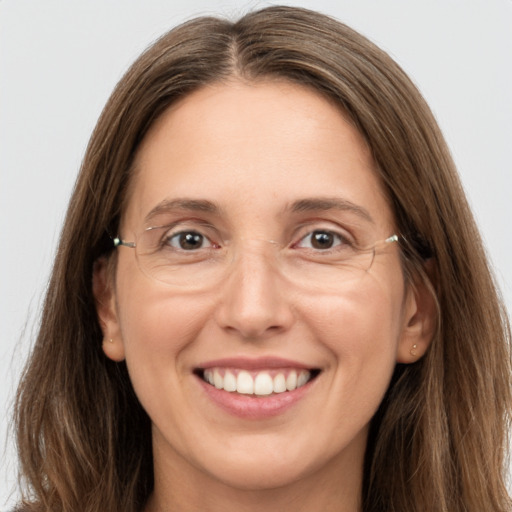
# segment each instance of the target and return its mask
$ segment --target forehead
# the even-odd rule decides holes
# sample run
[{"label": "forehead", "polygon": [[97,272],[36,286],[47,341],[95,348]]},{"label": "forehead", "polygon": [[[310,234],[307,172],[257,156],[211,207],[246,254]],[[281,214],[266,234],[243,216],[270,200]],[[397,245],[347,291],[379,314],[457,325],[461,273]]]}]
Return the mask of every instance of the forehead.
[{"label": "forehead", "polygon": [[377,175],[371,153],[363,138],[337,107],[320,95],[302,86],[280,82],[267,82],[252,84],[235,82],[208,86],[196,91],[168,109],[153,126],[140,146],[135,163],[135,170],[123,223],[138,227],[150,210],[161,202],[181,198],[207,200],[217,204],[220,210],[238,216],[251,209],[253,216],[282,211],[284,205],[306,198],[341,198],[368,209],[383,224],[392,224],[391,213]]}]

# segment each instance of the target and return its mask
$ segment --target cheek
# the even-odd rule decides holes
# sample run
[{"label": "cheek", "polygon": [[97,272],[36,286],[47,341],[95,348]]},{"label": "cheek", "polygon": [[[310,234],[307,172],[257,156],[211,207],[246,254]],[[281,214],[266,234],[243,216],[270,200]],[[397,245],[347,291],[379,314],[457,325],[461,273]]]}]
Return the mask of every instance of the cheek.
[{"label": "cheek", "polygon": [[117,304],[122,340],[124,345],[126,360],[134,385],[140,380],[149,383],[147,376],[152,375],[154,380],[175,379],[178,373],[183,370],[183,355],[197,336],[207,318],[211,317],[211,304],[201,298],[170,294],[168,287],[147,277],[139,271],[138,267],[129,262],[119,267],[117,286],[118,299]]},{"label": "cheek", "polygon": [[348,357],[374,351],[396,349],[402,326],[402,303],[403,291],[401,287],[384,286],[383,283],[376,282],[369,286],[362,286],[346,289],[343,293],[336,296],[330,295],[309,297],[301,309],[303,318],[309,319],[315,330],[321,334],[324,341],[334,353]]},{"label": "cheek", "polygon": [[315,331],[325,347],[330,351],[333,367],[331,387],[341,392],[345,400],[357,409],[358,404],[365,403],[376,409],[389,384],[390,379],[396,364],[398,346],[402,329],[403,319],[402,307],[403,295],[403,284],[398,280],[392,284],[383,279],[379,281],[375,279],[363,285],[346,290],[338,296],[311,297],[304,305],[303,316],[309,324],[310,330]]}]

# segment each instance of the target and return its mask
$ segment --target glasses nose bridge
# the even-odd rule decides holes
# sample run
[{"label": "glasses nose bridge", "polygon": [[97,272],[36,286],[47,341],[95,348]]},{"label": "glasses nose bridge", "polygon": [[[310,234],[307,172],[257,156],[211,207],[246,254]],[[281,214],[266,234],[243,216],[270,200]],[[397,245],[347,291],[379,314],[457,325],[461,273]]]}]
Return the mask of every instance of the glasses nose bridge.
[{"label": "glasses nose bridge", "polygon": [[241,265],[242,271],[248,266],[250,270],[254,271],[258,269],[268,269],[278,270],[279,251],[281,248],[281,244],[275,240],[264,238],[247,238],[243,237],[233,243],[232,252],[230,262],[231,272]]}]

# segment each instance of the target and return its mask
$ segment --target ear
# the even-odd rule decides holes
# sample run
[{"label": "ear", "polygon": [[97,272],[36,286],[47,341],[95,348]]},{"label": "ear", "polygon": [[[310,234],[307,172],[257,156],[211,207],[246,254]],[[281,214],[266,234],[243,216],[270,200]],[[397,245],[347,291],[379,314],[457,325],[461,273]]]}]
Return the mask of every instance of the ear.
[{"label": "ear", "polygon": [[430,283],[425,280],[418,277],[414,282],[407,285],[406,296],[404,303],[404,313],[402,331],[398,348],[397,357],[397,362],[409,364],[418,361],[426,352],[434,336],[437,325],[438,308],[434,290]]},{"label": "ear", "polygon": [[103,350],[107,357],[117,362],[124,360],[125,356],[124,347],[118,318],[113,278],[109,261],[106,257],[102,257],[95,261],[93,268],[93,294],[95,298],[95,303],[99,321],[104,336],[103,343]]}]

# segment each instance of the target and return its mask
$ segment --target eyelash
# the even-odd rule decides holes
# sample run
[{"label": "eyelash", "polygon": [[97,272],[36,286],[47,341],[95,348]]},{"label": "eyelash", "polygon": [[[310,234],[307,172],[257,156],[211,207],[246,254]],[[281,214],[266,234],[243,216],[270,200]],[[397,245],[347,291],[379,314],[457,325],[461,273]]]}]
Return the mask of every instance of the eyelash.
[{"label": "eyelash", "polygon": [[189,252],[182,248],[173,246],[170,242],[174,239],[178,238],[178,237],[187,235],[198,236],[204,241],[208,241],[210,243],[210,247],[216,248],[220,247],[219,245],[215,244],[205,235],[195,230],[181,230],[181,231],[174,233],[170,235],[164,235],[161,245],[164,246],[171,246],[177,250],[181,250],[187,252]]},{"label": "eyelash", "polygon": [[[311,247],[307,247],[307,249],[316,249],[312,246],[314,243],[314,239],[312,239],[315,235],[319,236],[323,236],[327,235],[333,240],[333,244],[335,244],[337,239],[338,243],[336,246],[345,245],[350,245],[350,243],[347,238],[347,237],[335,231],[327,229],[315,229],[305,234],[307,235],[301,237],[297,243],[293,244],[293,247],[300,247],[301,243],[305,241],[308,237],[312,240],[310,241]],[[323,248],[316,248],[321,252],[323,252],[335,250],[335,246]],[[318,237],[317,241],[321,240]]]},{"label": "eyelash", "polygon": [[[298,241],[291,244],[290,247],[321,252],[331,252],[339,246],[351,246],[355,245],[351,241],[348,235],[343,234],[335,230],[323,228],[316,228],[308,231],[298,239]],[[186,252],[195,252],[193,249],[189,250],[174,245],[170,242],[175,239],[179,240],[179,237],[189,235],[201,237],[202,242],[207,241],[210,245],[206,247],[199,247],[198,250],[203,249],[217,249],[221,247],[220,245],[215,243],[206,235],[198,230],[194,229],[185,230],[181,229],[180,231],[174,232],[167,231],[161,239],[160,244],[161,248],[170,246],[176,250]],[[321,236],[326,235],[331,238],[333,245],[325,248],[316,248],[312,246],[314,242],[310,241],[310,247],[300,247],[306,239],[316,235]]]}]

